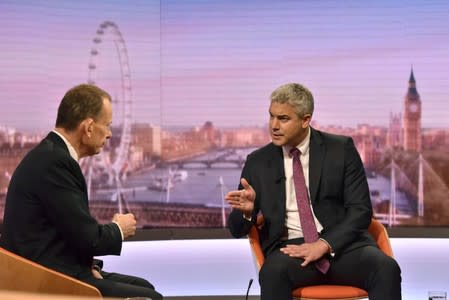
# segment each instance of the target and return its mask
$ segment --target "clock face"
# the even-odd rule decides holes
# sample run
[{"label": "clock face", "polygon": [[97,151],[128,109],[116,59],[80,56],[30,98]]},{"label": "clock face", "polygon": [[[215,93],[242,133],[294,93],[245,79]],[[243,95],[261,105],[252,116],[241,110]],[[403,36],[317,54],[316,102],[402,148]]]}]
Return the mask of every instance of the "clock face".
[{"label": "clock face", "polygon": [[412,112],[417,112],[418,110],[418,105],[414,103],[413,103],[409,105],[409,111]]}]

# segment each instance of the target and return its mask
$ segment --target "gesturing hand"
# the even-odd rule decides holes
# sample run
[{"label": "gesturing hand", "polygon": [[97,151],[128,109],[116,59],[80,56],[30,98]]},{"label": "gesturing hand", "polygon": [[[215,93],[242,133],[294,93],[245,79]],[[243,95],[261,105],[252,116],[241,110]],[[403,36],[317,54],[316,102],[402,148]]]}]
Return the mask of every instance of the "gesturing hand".
[{"label": "gesturing hand", "polygon": [[246,217],[250,217],[254,208],[254,202],[256,197],[256,193],[252,187],[245,178],[241,178],[241,185],[243,186],[243,190],[231,191],[226,194],[225,199],[232,208],[242,211]]}]

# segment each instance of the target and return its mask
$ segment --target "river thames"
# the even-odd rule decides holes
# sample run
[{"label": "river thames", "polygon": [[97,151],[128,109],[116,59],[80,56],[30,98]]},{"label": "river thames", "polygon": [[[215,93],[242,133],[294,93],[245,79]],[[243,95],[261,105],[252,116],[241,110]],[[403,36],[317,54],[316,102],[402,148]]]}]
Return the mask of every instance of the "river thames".
[{"label": "river thames", "polygon": [[[129,175],[122,183],[123,197],[128,201],[142,201],[168,203],[197,204],[214,207],[226,206],[223,200],[224,195],[229,191],[237,188],[241,172],[241,165],[235,164],[236,160],[245,158],[254,148],[238,149],[229,154],[229,150],[215,151],[193,158],[180,168],[175,165],[163,167],[159,167]],[[390,199],[390,182],[389,178],[379,175],[372,176],[373,172],[367,172],[371,194],[371,198],[374,207]],[[416,202],[408,198],[404,192],[396,191],[396,214],[416,216]],[[208,167],[202,162],[209,161],[222,155],[227,151],[225,162],[217,162]],[[112,197],[112,193],[106,191],[93,197],[103,198]]]}]

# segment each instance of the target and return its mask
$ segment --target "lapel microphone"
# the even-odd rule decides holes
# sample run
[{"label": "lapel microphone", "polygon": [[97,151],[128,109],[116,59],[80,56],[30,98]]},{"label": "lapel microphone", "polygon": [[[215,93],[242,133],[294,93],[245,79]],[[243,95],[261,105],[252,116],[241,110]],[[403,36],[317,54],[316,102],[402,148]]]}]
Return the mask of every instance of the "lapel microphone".
[{"label": "lapel microphone", "polygon": [[277,178],[276,177],[275,183],[280,183],[281,181],[285,181],[286,179],[286,177],[285,176],[281,176]]},{"label": "lapel microphone", "polygon": [[245,298],[245,300],[248,300],[248,297],[251,285],[252,285],[253,280],[252,277],[249,281],[249,282]]}]

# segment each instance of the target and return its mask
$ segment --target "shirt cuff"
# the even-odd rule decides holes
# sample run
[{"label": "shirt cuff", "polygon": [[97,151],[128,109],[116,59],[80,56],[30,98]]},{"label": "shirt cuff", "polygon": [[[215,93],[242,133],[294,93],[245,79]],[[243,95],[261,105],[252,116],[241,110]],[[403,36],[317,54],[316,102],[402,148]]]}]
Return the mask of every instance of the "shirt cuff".
[{"label": "shirt cuff", "polygon": [[120,226],[116,221],[111,221],[114,223],[118,226],[121,236],[122,242],[124,239],[124,235],[122,230]]},{"label": "shirt cuff", "polygon": [[319,240],[320,240],[327,244],[327,245],[329,249],[329,254],[331,258],[332,256],[332,259],[335,255],[335,253],[333,249],[329,243],[324,239],[323,238],[319,238]]},{"label": "shirt cuff", "polygon": [[252,216],[249,217],[249,218],[244,215],[246,214],[242,214],[244,219],[248,221],[252,221]]},{"label": "shirt cuff", "polygon": [[97,271],[97,272],[101,272],[101,270],[100,266],[97,265],[93,265],[92,268],[93,269]]}]

